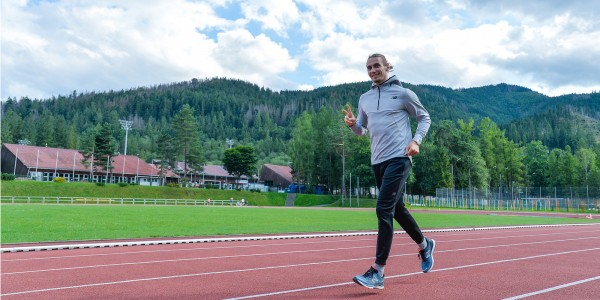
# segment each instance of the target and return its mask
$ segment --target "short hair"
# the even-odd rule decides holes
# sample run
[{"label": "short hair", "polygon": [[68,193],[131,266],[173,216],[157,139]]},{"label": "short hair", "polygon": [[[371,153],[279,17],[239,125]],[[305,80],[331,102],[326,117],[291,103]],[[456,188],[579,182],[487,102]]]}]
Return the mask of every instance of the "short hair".
[{"label": "short hair", "polygon": [[379,53],[373,53],[367,58],[369,59],[377,57],[381,58],[384,64],[385,65],[389,67],[388,71],[392,71],[394,66],[389,63],[384,55]]}]

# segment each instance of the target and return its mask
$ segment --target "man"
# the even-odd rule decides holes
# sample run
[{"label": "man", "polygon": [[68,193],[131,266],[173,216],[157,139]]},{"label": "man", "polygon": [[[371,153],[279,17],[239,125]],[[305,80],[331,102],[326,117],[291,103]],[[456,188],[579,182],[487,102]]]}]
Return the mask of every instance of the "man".
[{"label": "man", "polygon": [[[434,266],[433,253],[435,249],[435,241],[425,237],[404,204],[403,199],[405,184],[412,166],[412,156],[419,154],[419,146],[429,129],[431,122],[429,114],[423,106],[414,92],[402,87],[398,79],[394,76],[388,78],[388,73],[394,69],[384,55],[376,53],[369,56],[366,65],[368,74],[372,81],[371,89],[362,95],[359,100],[357,117],[354,115],[349,104],[342,110],[345,115],[344,121],[356,135],[364,135],[368,130],[371,140],[371,163],[379,193],[376,208],[378,228],[375,263],[364,275],[354,276],[353,281],[368,288],[384,289],[384,270],[391,248],[393,236],[393,220],[395,219],[419,247],[422,271],[427,273]],[[410,125],[409,116],[415,117],[418,123],[413,137]]]}]

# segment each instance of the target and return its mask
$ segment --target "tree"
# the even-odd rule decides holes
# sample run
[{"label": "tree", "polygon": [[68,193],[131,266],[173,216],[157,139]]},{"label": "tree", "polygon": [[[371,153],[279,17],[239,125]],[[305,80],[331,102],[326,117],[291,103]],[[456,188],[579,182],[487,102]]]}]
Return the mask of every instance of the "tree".
[{"label": "tree", "polygon": [[564,150],[556,148],[551,151],[549,155],[547,172],[548,176],[548,182],[551,186],[564,187],[574,186],[575,182],[575,175],[577,171],[576,166],[577,163],[571,151],[571,149],[568,145]]},{"label": "tree", "polygon": [[111,172],[113,168],[112,163],[112,157],[115,153],[116,149],[118,149],[118,146],[113,136],[108,123],[104,123],[100,128],[95,138],[95,146],[94,165],[98,166],[105,170],[107,175],[107,181],[108,179],[108,173]]},{"label": "tree", "polygon": [[546,186],[546,174],[548,166],[548,155],[549,151],[547,147],[543,145],[541,141],[533,141],[524,146],[523,151],[524,155],[525,181],[526,185],[537,187],[542,187]]},{"label": "tree", "polygon": [[164,178],[169,166],[173,167],[176,162],[176,154],[173,135],[169,130],[164,130],[159,137],[157,141],[158,151],[158,158],[160,159],[159,170],[159,174],[161,178],[161,183]]},{"label": "tree", "polygon": [[84,148],[80,151],[84,157],[82,163],[85,165],[91,165],[90,172],[90,180],[92,180],[93,172],[98,168],[103,169],[106,173],[106,179],[108,182],[108,174],[112,168],[112,161],[111,157],[115,154],[115,152],[118,147],[115,140],[112,135],[109,123],[102,124],[93,129],[90,129],[88,133],[90,140],[85,141]]},{"label": "tree", "polygon": [[596,156],[594,152],[590,149],[584,148],[578,148],[575,154],[576,159],[578,166],[579,172],[576,172],[581,175],[577,179],[578,184],[582,186],[589,186],[592,175],[595,170],[596,160]]},{"label": "tree", "polygon": [[194,117],[194,109],[186,103],[175,117],[172,126],[175,131],[175,145],[179,153],[183,156],[184,164],[184,178],[187,176],[188,166],[200,165],[204,161],[200,147],[199,130],[197,123]]},{"label": "tree", "polygon": [[308,112],[304,112],[300,117],[296,119],[294,127],[292,131],[292,137],[288,145],[288,153],[292,161],[292,171],[296,181],[303,183],[310,183],[310,179],[311,171],[314,165],[315,153],[314,149],[315,145],[313,142],[314,133],[311,116]]},{"label": "tree", "polygon": [[237,183],[242,175],[246,175],[248,178],[252,178],[256,169],[257,158],[255,152],[254,148],[250,146],[237,146],[225,150],[224,155],[223,163],[226,170],[237,178]]}]

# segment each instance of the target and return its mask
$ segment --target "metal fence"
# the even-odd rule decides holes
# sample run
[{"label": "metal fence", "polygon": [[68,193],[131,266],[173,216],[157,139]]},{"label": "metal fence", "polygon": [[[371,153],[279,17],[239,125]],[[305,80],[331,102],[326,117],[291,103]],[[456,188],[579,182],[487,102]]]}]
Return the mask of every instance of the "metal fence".
[{"label": "metal fence", "polygon": [[236,206],[247,205],[247,202],[234,201],[230,200],[210,200],[178,199],[158,199],[136,198],[110,198],[88,197],[59,197],[37,196],[0,196],[0,202],[4,204],[80,204],[115,205],[200,205],[223,206]]},{"label": "metal fence", "polygon": [[600,187],[568,187],[564,188],[554,187],[505,187],[494,190],[464,189],[450,189],[444,188],[436,189],[436,198],[416,199],[414,204],[418,205],[438,207],[472,209],[491,210],[511,210],[534,211],[580,212],[587,213],[599,213],[600,206]]}]

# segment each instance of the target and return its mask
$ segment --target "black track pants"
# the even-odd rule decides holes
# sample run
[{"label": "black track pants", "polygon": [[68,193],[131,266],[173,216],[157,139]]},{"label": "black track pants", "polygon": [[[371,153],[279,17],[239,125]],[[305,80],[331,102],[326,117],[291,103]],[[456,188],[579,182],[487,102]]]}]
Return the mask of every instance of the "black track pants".
[{"label": "black track pants", "polygon": [[403,197],[405,190],[405,184],[412,166],[409,158],[405,157],[400,157],[391,159],[376,165],[372,165],[379,193],[376,208],[378,220],[378,231],[375,263],[381,265],[385,265],[390,252],[393,238],[393,220],[395,219],[400,225],[415,242],[419,244],[423,241],[424,237],[419,227],[407,209],[404,204]]}]

